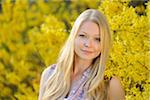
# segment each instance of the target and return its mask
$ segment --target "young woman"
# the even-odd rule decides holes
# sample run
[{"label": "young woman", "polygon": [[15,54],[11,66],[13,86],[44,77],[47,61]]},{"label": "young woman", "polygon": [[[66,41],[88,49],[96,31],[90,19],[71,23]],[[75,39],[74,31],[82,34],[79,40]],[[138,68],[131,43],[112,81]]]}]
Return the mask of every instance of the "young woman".
[{"label": "young woman", "polygon": [[106,61],[108,57],[109,51],[112,44],[111,41],[111,35],[107,21],[103,14],[96,10],[92,9],[87,9],[89,10],[84,11],[76,20],[72,29],[69,37],[61,51],[58,59],[57,62],[44,70],[41,77],[39,96],[39,100],[123,100],[125,99],[125,95],[119,79],[114,76],[109,80],[105,80],[104,77],[104,73],[106,65]]}]

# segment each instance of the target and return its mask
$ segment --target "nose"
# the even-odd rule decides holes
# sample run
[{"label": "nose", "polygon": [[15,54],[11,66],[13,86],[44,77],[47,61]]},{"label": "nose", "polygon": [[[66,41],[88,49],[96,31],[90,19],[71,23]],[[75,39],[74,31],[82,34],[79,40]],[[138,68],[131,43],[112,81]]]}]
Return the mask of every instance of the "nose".
[{"label": "nose", "polygon": [[92,40],[88,39],[86,41],[85,40],[83,45],[86,47],[91,47],[92,45]]}]

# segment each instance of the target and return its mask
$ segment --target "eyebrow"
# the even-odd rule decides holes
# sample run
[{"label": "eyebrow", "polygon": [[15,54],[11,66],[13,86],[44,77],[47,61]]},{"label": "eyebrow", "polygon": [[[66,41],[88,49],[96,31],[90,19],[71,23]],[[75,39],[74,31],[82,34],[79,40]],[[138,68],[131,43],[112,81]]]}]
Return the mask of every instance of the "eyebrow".
[{"label": "eyebrow", "polygon": [[[86,34],[88,34],[84,31],[81,31]],[[96,36],[99,36],[99,34],[96,34]]]}]

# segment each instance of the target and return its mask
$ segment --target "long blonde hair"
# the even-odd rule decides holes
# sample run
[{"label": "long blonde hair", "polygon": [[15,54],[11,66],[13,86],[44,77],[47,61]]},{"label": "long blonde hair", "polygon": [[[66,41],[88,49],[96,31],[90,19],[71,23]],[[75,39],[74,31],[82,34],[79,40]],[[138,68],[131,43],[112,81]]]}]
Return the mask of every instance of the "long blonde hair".
[{"label": "long blonde hair", "polygon": [[102,100],[101,99],[104,93],[104,84],[103,80],[106,63],[107,57],[108,59],[108,55],[111,45],[111,36],[108,24],[103,14],[96,10],[92,9],[88,9],[81,14],[80,15],[76,20],[73,27],[72,28],[70,35],[64,46],[60,52],[59,58],[58,58],[56,66],[56,71],[48,78],[46,89],[43,96],[43,100],[53,100],[63,98],[66,96],[70,89],[71,82],[71,73],[73,69],[74,55],[75,55],[74,50],[74,42],[76,35],[78,32],[83,22],[89,20],[94,22],[99,26],[100,32],[101,41],[100,44],[101,48],[101,52],[99,56],[96,58],[95,59],[94,64],[93,64],[90,76],[86,83],[86,86],[88,86],[87,97],[87,98],[91,100],[94,99]]}]

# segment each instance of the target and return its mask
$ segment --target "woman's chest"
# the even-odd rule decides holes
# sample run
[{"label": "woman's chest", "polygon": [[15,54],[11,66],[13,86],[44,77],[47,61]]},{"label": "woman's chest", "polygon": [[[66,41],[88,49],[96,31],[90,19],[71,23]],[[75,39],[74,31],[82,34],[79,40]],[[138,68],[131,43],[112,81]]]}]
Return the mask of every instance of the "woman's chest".
[{"label": "woman's chest", "polygon": [[90,70],[87,70],[81,75],[82,76],[73,81],[72,82],[69,93],[68,94],[66,98],[66,100],[85,100],[86,95],[88,88],[88,86],[86,86],[86,83],[88,79],[89,73]]}]

